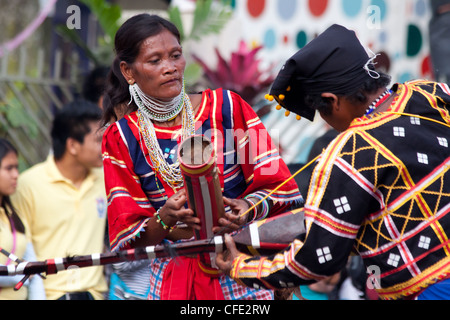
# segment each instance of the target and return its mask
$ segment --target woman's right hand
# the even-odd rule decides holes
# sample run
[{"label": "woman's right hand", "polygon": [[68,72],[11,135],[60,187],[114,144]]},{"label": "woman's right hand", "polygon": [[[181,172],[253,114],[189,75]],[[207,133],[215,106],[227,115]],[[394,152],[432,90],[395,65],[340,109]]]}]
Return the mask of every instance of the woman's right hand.
[{"label": "woman's right hand", "polygon": [[164,223],[169,226],[174,226],[178,221],[183,223],[197,230],[200,230],[200,219],[194,216],[194,213],[192,209],[186,208],[184,206],[187,200],[186,193],[185,189],[183,188],[169,198],[159,212],[159,216]]}]

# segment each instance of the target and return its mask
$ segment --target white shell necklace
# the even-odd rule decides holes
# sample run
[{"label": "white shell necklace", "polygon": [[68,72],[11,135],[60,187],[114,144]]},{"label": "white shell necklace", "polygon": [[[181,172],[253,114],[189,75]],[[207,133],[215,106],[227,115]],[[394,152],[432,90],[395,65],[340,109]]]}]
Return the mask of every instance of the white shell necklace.
[{"label": "white shell necklace", "polygon": [[[173,189],[180,188],[183,184],[183,178],[179,166],[178,160],[171,164],[168,163],[161,149],[152,120],[154,120],[147,111],[148,107],[141,104],[137,104],[138,108],[137,114],[138,118],[139,131],[143,138],[145,145],[148,149],[151,162],[152,169],[159,174],[166,183]],[[183,86],[180,111],[183,110],[182,115],[182,140],[194,134],[195,132],[195,122],[192,105],[189,96],[186,94]]]},{"label": "white shell necklace", "polygon": [[150,119],[155,120],[161,122],[172,120],[180,113],[183,107],[184,101],[185,92],[184,85],[182,90],[178,96],[173,99],[169,101],[165,101],[146,95],[140,88],[137,83],[133,83],[135,84],[129,86],[131,98],[142,112],[146,114]]}]

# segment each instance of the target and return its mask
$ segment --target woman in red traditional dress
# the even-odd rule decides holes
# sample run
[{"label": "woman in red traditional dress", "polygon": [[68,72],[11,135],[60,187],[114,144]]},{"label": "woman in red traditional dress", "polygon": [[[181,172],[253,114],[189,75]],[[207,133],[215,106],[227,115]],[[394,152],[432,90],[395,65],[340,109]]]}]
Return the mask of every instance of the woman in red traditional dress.
[{"label": "woman in red traditional dress", "polygon": [[[212,90],[208,89],[198,94],[186,94],[183,76],[186,63],[181,45],[179,32],[173,24],[155,15],[141,14],[131,18],[122,25],[115,37],[116,58],[109,76],[106,95],[104,99],[105,123],[114,121],[106,130],[103,141],[103,150],[106,190],[108,195],[109,236],[112,250],[191,240],[202,222],[187,205],[186,195],[177,157],[177,148],[182,139],[197,134],[205,135],[214,145],[222,192],[224,196],[225,214],[214,231],[227,227],[227,231],[232,231],[251,221],[287,211],[292,205],[301,203],[303,199],[294,181],[288,183],[274,192],[275,188],[291,176],[265,128],[251,107],[238,94],[222,89]],[[198,256],[173,259],[156,259],[151,262],[150,292],[149,299],[273,299],[273,292],[268,290],[256,290],[239,285],[227,276],[219,273],[216,268],[202,264]],[[264,199],[255,209],[244,215],[251,207]]]}]

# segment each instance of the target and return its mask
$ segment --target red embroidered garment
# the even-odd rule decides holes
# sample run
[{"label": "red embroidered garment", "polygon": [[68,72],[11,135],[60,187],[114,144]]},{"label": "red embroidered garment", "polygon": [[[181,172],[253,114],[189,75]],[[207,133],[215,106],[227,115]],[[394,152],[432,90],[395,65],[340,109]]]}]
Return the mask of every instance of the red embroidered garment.
[{"label": "red embroidered garment", "polygon": [[[202,95],[202,102],[195,116],[196,134],[203,134],[211,140],[214,146],[223,194],[229,198],[239,198],[252,194],[261,198],[267,195],[291,176],[277,149],[264,126],[251,107],[235,93],[219,89],[220,90],[206,90]],[[108,198],[108,216],[111,250],[129,247],[129,243],[142,231],[146,223],[175,191],[152,170],[150,158],[139,131],[136,113],[132,113],[110,126],[105,132],[102,149],[104,161],[105,181]],[[288,210],[293,203],[302,203],[302,198],[296,184],[293,179],[271,195],[270,198],[275,204],[269,214],[271,216]],[[177,148],[180,141],[181,126],[170,128],[155,126],[156,135],[164,155],[169,163],[176,161]]]},{"label": "red embroidered garment", "polygon": [[162,282],[162,289],[161,300],[224,300],[222,289],[217,277],[212,277],[205,273],[201,267],[199,259],[194,258],[178,257],[169,263],[164,273],[164,278]]}]

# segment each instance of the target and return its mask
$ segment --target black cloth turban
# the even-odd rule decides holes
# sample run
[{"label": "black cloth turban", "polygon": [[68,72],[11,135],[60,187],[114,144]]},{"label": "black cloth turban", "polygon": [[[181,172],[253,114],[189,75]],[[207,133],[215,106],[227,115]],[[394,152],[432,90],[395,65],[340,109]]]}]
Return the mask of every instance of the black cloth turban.
[{"label": "black cloth turban", "polygon": [[305,96],[329,92],[339,95],[352,93],[358,89],[363,81],[367,80],[373,70],[373,64],[370,64],[371,59],[356,36],[355,32],[335,24],[330,27],[300,50],[287,61],[280,71],[273,84],[270,93],[282,107],[312,121],[316,111],[304,105]]}]

